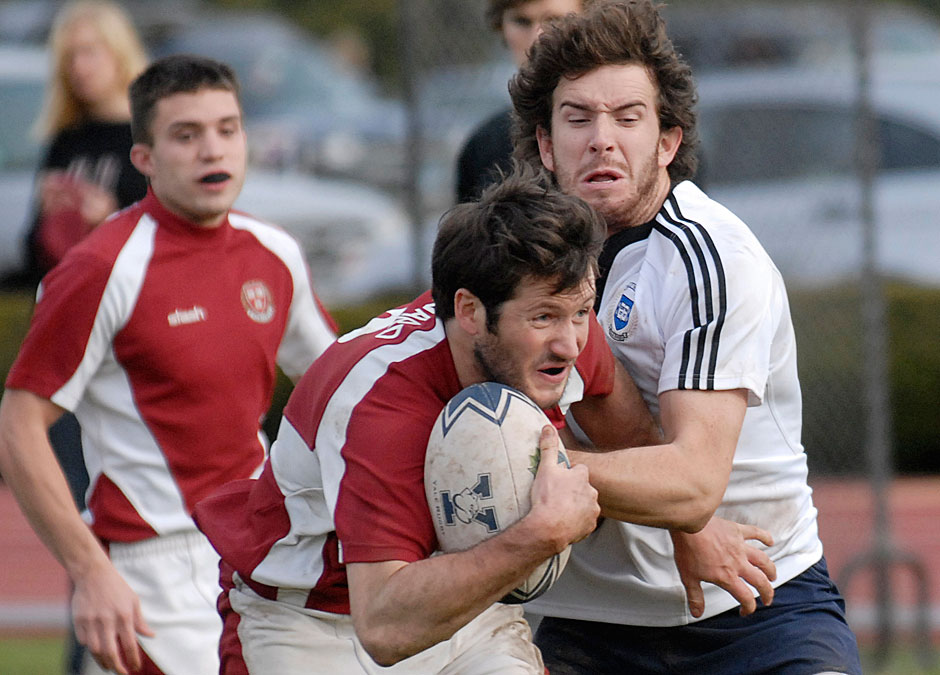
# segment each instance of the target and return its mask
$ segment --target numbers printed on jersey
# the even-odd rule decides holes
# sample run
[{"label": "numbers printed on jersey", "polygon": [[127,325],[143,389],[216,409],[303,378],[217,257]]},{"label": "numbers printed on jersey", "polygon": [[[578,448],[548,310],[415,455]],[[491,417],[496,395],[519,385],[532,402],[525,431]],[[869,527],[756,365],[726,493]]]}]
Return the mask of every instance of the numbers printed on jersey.
[{"label": "numbers printed on jersey", "polygon": [[373,334],[376,339],[394,340],[400,336],[406,326],[420,326],[430,322],[429,328],[433,325],[436,319],[434,302],[409,312],[401,308],[389,310],[388,315],[374,318],[364,326],[349,333],[339,338],[338,342],[346,342],[364,335]]}]

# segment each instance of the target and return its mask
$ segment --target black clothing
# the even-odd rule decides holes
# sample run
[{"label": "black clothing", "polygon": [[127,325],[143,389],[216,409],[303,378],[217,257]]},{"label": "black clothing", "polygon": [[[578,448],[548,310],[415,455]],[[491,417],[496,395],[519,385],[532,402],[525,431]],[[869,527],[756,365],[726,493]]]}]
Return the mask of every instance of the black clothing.
[{"label": "black clothing", "polygon": [[509,172],[513,147],[511,137],[511,109],[506,109],[482,123],[467,140],[458,158],[456,195],[458,203],[477,200],[484,188],[496,182],[498,178],[498,169]]},{"label": "black clothing", "polygon": [[[76,126],[64,129],[54,137],[39,168],[39,173],[52,170],[64,171],[88,182],[96,184],[114,194],[119,208],[123,208],[143,198],[147,189],[147,181],[130,162],[130,151],[132,144],[129,122],[86,121]],[[42,268],[38,260],[36,248],[36,239],[39,223],[38,204],[34,210],[33,223],[28,235],[26,269],[26,275],[32,283],[36,283],[47,270]]]}]

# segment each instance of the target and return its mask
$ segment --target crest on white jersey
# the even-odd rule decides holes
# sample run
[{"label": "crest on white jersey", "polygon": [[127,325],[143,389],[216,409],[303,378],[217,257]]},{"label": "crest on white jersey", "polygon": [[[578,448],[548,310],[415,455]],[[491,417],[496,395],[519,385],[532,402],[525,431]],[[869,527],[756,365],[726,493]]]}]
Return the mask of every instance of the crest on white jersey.
[{"label": "crest on white jersey", "polygon": [[614,307],[607,323],[607,330],[610,338],[616,341],[623,342],[627,340],[631,332],[631,319],[633,315],[634,301],[636,293],[636,284],[631,282],[623,289],[619,300]]},{"label": "crest on white jersey", "polygon": [[246,312],[251,319],[259,323],[267,323],[271,321],[275,312],[273,297],[267,285],[262,280],[252,280],[244,283],[241,289],[241,301]]}]

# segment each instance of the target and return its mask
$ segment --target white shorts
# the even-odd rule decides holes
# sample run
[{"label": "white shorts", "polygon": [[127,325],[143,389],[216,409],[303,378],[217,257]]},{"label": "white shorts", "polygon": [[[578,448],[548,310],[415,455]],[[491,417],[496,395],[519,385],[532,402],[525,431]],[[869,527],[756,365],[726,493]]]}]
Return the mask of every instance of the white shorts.
[{"label": "white shorts", "polygon": [[449,639],[390,667],[381,667],[374,662],[356,638],[350,616],[318,611],[262,598],[236,579],[234,588],[228,593],[232,608],[240,617],[237,630],[245,663],[251,675],[314,675],[321,673],[332,675],[381,675],[544,675],[544,667],[540,653],[532,642],[532,634],[519,606],[495,604],[462,628]]},{"label": "white shorts", "polygon": [[[222,627],[216,604],[220,592],[218,556],[205,537],[198,531],[154,538],[130,544],[110,543],[109,552],[113,565],[139,597],[144,618],[155,634],[154,638],[139,637],[142,648],[153,663],[166,675],[216,674],[219,670],[218,645]],[[103,672],[89,656],[83,666],[83,675],[96,675]]]}]

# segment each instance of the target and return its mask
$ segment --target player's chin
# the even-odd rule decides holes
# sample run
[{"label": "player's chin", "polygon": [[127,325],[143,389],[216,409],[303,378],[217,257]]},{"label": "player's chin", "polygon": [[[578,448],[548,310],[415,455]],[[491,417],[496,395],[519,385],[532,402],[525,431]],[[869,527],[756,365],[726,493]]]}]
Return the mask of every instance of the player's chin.
[{"label": "player's chin", "polygon": [[535,377],[525,393],[542,409],[548,409],[553,407],[561,400],[567,381],[567,370],[563,377],[553,376],[547,376],[541,373]]}]

